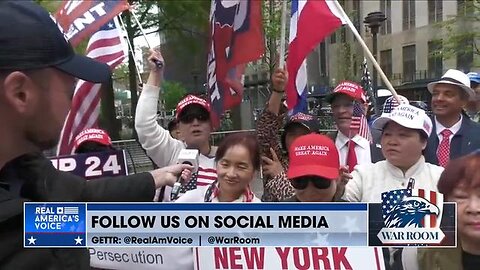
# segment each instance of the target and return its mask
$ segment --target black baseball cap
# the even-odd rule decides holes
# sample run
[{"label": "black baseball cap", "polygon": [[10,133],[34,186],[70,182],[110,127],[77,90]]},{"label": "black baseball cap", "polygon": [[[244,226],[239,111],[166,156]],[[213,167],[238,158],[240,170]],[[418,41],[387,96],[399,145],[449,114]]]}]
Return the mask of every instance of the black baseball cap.
[{"label": "black baseball cap", "polygon": [[76,54],[60,27],[53,19],[46,10],[34,2],[28,1],[0,1],[0,70],[23,70],[38,69],[50,67],[56,68],[82,80],[98,83],[107,82],[110,77],[110,70],[108,65],[96,61],[88,57]]},{"label": "black baseball cap", "polygon": [[311,132],[318,132],[320,127],[319,126],[319,121],[317,117],[313,115],[301,112],[297,112],[289,117],[287,122],[285,125],[284,129],[287,130],[287,129],[295,124],[301,125],[305,127]]}]

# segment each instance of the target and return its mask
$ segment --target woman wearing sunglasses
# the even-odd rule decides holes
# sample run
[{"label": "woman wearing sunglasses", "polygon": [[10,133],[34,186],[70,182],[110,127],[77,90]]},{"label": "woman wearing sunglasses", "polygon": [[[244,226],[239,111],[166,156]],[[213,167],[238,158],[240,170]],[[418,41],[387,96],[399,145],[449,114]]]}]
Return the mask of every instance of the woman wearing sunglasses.
[{"label": "woman wearing sunglasses", "polygon": [[[159,61],[164,62],[160,52],[152,50],[151,54],[149,58],[150,62],[151,71],[147,82],[144,86],[136,108],[135,127],[138,134],[139,141],[149,156],[157,166],[162,167],[177,163],[177,158],[180,151],[186,147],[199,150],[200,154],[198,171],[192,178],[180,191],[180,196],[188,190],[194,189],[198,186],[206,186],[212,183],[216,177],[216,171],[214,163],[214,159],[216,148],[210,144],[210,135],[212,128],[210,117],[210,107],[207,101],[199,97],[193,95],[189,95],[179,102],[176,109],[176,117],[182,140],[178,140],[172,137],[168,131],[158,124],[156,115],[158,102],[160,95],[160,90],[165,64],[160,67],[153,63]],[[156,193],[156,200],[160,200],[167,201],[171,199],[171,188],[167,187]]]},{"label": "woman wearing sunglasses", "polygon": [[295,190],[295,196],[284,201],[288,202],[329,202],[333,201],[337,186],[337,180],[339,176],[339,154],[334,142],[329,137],[318,134],[309,134],[298,137],[294,140],[289,149],[289,156],[290,164],[287,172],[287,176]]}]

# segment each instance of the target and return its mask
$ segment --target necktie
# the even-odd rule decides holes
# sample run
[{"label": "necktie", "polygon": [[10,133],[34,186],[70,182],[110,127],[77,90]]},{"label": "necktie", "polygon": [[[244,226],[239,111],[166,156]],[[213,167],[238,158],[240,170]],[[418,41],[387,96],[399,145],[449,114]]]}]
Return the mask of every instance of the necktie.
[{"label": "necktie", "polygon": [[440,166],[445,167],[449,160],[450,154],[450,137],[453,133],[448,129],[445,129],[439,133],[442,135],[442,139],[438,147],[437,152],[438,161]]},{"label": "necktie", "polygon": [[354,168],[357,164],[357,159],[355,151],[355,147],[356,143],[354,141],[350,140],[351,141],[347,142],[348,147],[347,160],[347,164],[349,167],[349,172],[352,172]]}]

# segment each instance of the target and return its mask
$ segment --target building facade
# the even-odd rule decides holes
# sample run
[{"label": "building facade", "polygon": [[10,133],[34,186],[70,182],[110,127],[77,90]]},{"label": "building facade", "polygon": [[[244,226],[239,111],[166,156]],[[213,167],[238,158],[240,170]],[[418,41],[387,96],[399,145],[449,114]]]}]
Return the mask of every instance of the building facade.
[{"label": "building facade", "polygon": [[[480,21],[472,22],[464,22],[458,17],[469,16],[480,16],[480,2],[471,0],[431,0],[427,1],[403,0],[360,1],[354,0],[340,1],[348,15],[371,50],[373,41],[371,31],[363,22],[364,18],[371,12],[380,11],[384,13],[387,18],[380,28],[377,37],[377,60],[382,69],[398,92],[413,100],[423,100],[428,101],[430,97],[426,88],[427,83],[439,78],[448,68],[455,68],[465,72],[478,71],[479,67],[474,65],[480,56],[474,52],[480,43],[473,37],[464,39],[466,51],[462,48],[455,54],[443,54],[442,50],[445,41],[451,33],[447,28],[460,26],[468,33],[480,29]],[[360,64],[363,60],[364,53],[358,42],[354,40],[353,36],[347,26],[343,26],[316,48],[315,52],[309,58],[318,59],[318,64],[311,67],[315,72],[309,72],[309,76],[315,76],[308,81],[316,84],[328,78],[330,85],[335,85],[340,80],[346,78],[361,78]],[[387,88],[378,75],[378,88]],[[458,18],[456,24],[449,24],[445,22],[454,17]],[[371,72],[374,66],[369,62],[369,67]],[[341,66],[352,65],[350,69]]]}]

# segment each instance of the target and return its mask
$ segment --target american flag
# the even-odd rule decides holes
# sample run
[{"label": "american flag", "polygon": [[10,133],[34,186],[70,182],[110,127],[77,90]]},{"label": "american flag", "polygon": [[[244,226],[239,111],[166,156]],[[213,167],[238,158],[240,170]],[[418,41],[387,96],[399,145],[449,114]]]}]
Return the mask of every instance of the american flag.
[{"label": "american flag", "polygon": [[[443,197],[440,193],[433,191],[421,189],[399,189],[382,193],[382,215],[385,221],[387,214],[393,210],[399,203],[403,201],[405,197],[420,197],[425,199],[431,203],[438,206],[443,206]],[[433,214],[425,216],[420,222],[420,227],[427,228],[435,228],[439,226],[439,221],[441,221],[442,213],[440,210],[438,216]]]},{"label": "american flag", "polygon": [[[64,125],[57,150],[57,155],[65,155],[72,154],[73,148],[73,139],[83,130],[89,128],[96,127],[99,115],[101,91],[100,92],[101,85],[79,80],[76,86],[75,92],[72,101],[72,105]],[[118,23],[115,19],[108,22],[103,26],[91,37],[87,46],[87,56],[101,62],[108,64],[112,70],[124,60],[125,56],[123,41]]]},{"label": "american flag", "polygon": [[368,111],[367,115],[371,116],[375,114],[376,102],[373,93],[372,80],[371,82],[370,72],[369,72],[366,58],[365,57],[362,63],[362,70],[361,85],[364,90],[368,105]]},{"label": "american flag", "polygon": [[373,142],[373,141],[370,129],[367,120],[365,116],[364,110],[361,103],[354,101],[353,108],[353,113],[351,122],[350,127],[351,132],[353,133],[357,133],[362,137],[366,139],[371,143]]}]

